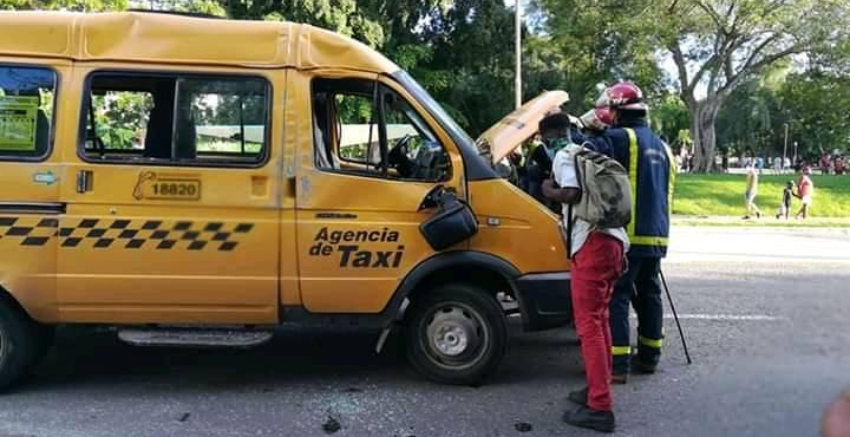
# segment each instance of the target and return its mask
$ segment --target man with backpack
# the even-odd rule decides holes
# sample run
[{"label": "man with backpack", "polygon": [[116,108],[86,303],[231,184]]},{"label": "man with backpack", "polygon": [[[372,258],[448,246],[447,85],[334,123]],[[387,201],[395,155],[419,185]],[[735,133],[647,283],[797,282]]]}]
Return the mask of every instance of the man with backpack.
[{"label": "man with backpack", "polygon": [[599,137],[589,140],[589,147],[615,159],[628,170],[633,200],[632,217],[626,229],[631,245],[627,255],[629,268],[617,284],[612,299],[610,313],[613,342],[613,382],[625,384],[632,368],[629,320],[629,304],[633,304],[638,317],[638,350],[634,367],[644,373],[654,373],[660,359],[663,336],[663,311],[661,294],[660,271],[661,259],[666,256],[669,234],[671,205],[676,166],[670,150],[650,128],[647,121],[648,109],[640,89],[632,83],[620,83],[607,88],[596,105],[611,109],[614,124]]},{"label": "man with backpack", "polygon": [[627,172],[614,160],[571,143],[569,132],[569,120],[565,114],[552,114],[540,121],[539,130],[544,141],[559,149],[553,160],[553,177],[542,184],[543,193],[548,198],[562,204],[563,218],[567,236],[567,249],[572,262],[571,294],[576,326],[585,363],[587,388],[569,394],[569,399],[577,405],[576,410],[564,413],[563,420],[572,425],[604,432],[614,432],[616,424],[612,409],[611,380],[611,336],[608,312],[614,285],[624,269],[624,253],[629,243],[623,226],[630,218],[631,196]]}]

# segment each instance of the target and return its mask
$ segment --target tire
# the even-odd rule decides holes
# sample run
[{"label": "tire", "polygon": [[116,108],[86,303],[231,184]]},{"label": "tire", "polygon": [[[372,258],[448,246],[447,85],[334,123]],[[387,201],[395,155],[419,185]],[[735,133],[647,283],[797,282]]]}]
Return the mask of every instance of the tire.
[{"label": "tire", "polygon": [[36,327],[36,341],[35,350],[32,362],[31,367],[38,365],[48,354],[54,343],[56,334],[56,326],[38,324]]},{"label": "tire", "polygon": [[414,368],[428,379],[439,383],[455,385],[478,385],[496,370],[506,352],[508,332],[506,317],[501,306],[492,295],[476,287],[464,284],[449,284],[428,293],[413,301],[407,318],[405,339],[407,356]]},{"label": "tire", "polygon": [[39,337],[36,324],[16,305],[4,296],[0,296],[0,392],[16,382],[27,373],[36,359],[41,344],[45,343]]}]

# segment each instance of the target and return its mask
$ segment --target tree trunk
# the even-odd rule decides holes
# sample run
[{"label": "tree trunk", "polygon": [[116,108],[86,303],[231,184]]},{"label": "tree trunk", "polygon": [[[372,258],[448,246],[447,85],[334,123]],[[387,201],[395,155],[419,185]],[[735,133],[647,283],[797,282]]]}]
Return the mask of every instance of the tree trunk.
[{"label": "tree trunk", "polygon": [[700,101],[694,102],[689,106],[691,117],[691,133],[694,144],[694,168],[692,171],[704,173],[710,173],[714,168],[716,152],[716,137],[715,126],[720,103],[718,99],[714,98]]}]

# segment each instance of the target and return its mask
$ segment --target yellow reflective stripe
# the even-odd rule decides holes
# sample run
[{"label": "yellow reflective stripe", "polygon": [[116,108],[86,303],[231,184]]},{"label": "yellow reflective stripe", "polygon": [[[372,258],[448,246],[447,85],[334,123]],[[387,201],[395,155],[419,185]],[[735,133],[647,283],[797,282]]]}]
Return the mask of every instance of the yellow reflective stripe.
[{"label": "yellow reflective stripe", "polygon": [[660,349],[662,346],[663,340],[661,339],[656,339],[658,340],[646,338],[641,336],[640,338],[639,336],[639,343],[643,346],[651,347],[653,348]]},{"label": "yellow reflective stripe", "polygon": [[630,239],[635,235],[637,200],[638,168],[639,155],[638,146],[635,130],[628,128],[624,128],[629,138],[629,178],[631,182],[632,199],[631,218],[627,228],[627,234]]},{"label": "yellow reflective stripe", "polygon": [[642,236],[629,236],[630,244],[636,245],[651,246],[668,246],[668,237]]},{"label": "yellow reflective stripe", "polygon": [[612,346],[611,351],[612,349],[612,355],[630,355],[631,353],[631,347],[629,346]]}]

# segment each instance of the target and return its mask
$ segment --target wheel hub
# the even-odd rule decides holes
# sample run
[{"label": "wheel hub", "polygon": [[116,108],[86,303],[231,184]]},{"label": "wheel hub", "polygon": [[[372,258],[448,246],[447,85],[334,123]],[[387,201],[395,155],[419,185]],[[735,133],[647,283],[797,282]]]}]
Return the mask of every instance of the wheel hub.
[{"label": "wheel hub", "polygon": [[479,330],[473,318],[464,313],[460,308],[448,307],[437,312],[427,327],[428,338],[433,350],[439,355],[446,359],[456,359],[477,348],[480,343]]}]

